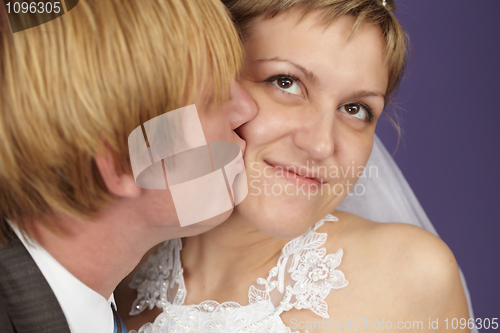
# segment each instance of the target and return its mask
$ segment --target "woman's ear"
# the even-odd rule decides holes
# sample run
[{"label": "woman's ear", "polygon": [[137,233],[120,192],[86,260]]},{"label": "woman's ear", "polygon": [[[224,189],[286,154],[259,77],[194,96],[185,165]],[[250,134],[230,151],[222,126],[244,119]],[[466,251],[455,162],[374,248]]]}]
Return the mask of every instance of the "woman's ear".
[{"label": "woman's ear", "polygon": [[94,157],[97,167],[106,186],[109,191],[119,197],[128,198],[137,198],[141,193],[141,189],[135,182],[133,175],[128,173],[119,173],[116,168],[112,153],[108,148],[102,153],[98,154]]}]

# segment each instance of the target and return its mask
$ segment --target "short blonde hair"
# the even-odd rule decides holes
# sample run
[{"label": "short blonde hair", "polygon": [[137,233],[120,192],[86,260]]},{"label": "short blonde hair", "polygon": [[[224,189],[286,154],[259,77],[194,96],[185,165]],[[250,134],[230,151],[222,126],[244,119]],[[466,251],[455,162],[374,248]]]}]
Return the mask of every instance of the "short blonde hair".
[{"label": "short blonde hair", "polygon": [[[323,14],[322,24],[328,25],[341,16],[350,15],[356,18],[352,32],[356,32],[363,22],[372,23],[380,27],[386,42],[386,60],[389,70],[389,79],[385,102],[387,105],[393,94],[397,89],[405,72],[408,43],[408,37],[394,14],[395,7],[394,0],[385,0],[385,6],[383,0],[260,0],[222,0],[229,10],[243,40],[252,33],[252,23],[259,17],[268,19],[286,11],[297,10],[301,12],[302,17],[315,10],[321,10]],[[398,131],[400,131],[396,113],[394,118],[388,115]]]},{"label": "short blonde hair", "polygon": [[132,130],[146,121],[166,112],[192,103],[204,93],[196,89],[209,85],[216,101],[228,98],[229,87],[240,65],[241,53],[239,38],[224,5],[218,0],[81,0],[75,8],[63,16],[40,26],[13,35],[3,19],[0,39],[0,226],[5,226],[5,218],[13,219],[23,231],[22,219],[27,218],[41,219],[56,212],[89,219],[114,199],[105,186],[93,158],[107,147],[113,152],[115,164],[120,172],[131,172],[127,139]]}]

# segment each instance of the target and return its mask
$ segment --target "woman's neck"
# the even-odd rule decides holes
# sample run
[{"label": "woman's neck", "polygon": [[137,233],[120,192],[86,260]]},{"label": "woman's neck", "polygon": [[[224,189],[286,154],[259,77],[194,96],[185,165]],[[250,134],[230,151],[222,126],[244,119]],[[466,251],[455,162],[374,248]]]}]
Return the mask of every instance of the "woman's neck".
[{"label": "woman's neck", "polygon": [[288,240],[278,239],[263,233],[255,228],[235,211],[227,221],[215,228],[203,234],[184,239],[183,248],[181,255],[183,265],[186,287],[188,291],[185,304],[197,304],[205,300],[215,300],[219,302],[234,301],[244,305],[248,303],[248,288],[260,277],[266,278],[270,269],[275,266],[283,248]]}]

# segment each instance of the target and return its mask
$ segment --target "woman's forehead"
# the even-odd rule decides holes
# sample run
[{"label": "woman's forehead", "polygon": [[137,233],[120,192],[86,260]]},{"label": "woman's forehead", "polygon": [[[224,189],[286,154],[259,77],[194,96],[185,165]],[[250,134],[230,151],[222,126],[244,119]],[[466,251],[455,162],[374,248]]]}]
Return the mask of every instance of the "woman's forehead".
[{"label": "woman's forehead", "polygon": [[319,13],[308,13],[301,21],[299,14],[291,14],[279,15],[273,18],[264,20],[256,20],[252,29],[252,33],[244,42],[246,61],[250,63],[273,60],[286,61],[296,67],[301,67],[318,79],[318,83],[325,86],[333,79],[350,79],[357,82],[361,81],[370,82],[377,87],[369,88],[385,91],[388,79],[388,71],[385,61],[385,41],[378,26],[368,23],[363,23],[354,35],[351,30],[356,19],[350,16],[343,16],[338,19],[328,26],[318,23]]}]

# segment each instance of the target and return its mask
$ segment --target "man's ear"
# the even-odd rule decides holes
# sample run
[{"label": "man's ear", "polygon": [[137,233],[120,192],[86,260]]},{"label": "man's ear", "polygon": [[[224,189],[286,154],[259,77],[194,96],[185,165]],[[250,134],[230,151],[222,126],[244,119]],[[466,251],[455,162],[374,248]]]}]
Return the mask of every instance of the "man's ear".
[{"label": "man's ear", "polygon": [[130,198],[137,198],[141,193],[141,188],[136,184],[133,176],[128,173],[121,173],[117,172],[111,150],[107,149],[102,153],[98,154],[94,157],[97,167],[106,186],[109,191],[119,197]]}]

